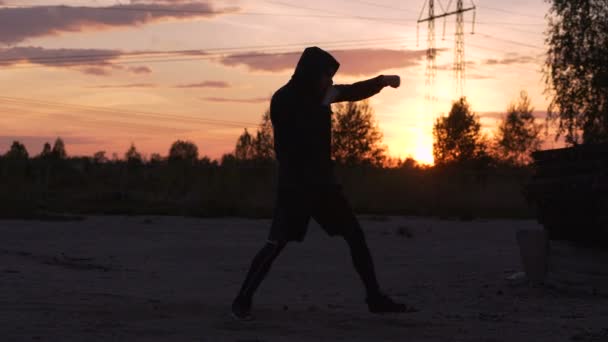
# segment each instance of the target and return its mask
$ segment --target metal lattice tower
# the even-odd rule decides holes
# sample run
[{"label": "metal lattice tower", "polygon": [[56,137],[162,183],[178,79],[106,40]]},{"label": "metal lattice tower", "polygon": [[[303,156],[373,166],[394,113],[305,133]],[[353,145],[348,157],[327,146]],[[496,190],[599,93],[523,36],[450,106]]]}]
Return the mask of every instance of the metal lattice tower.
[{"label": "metal lattice tower", "polygon": [[[425,96],[429,112],[432,112],[432,105],[435,99],[434,92],[434,86],[437,69],[436,68],[436,59],[435,36],[435,22],[434,19],[428,20],[427,39],[426,59],[425,80],[426,95]],[[421,12],[420,16],[421,18],[428,3],[428,18],[434,18],[434,0],[428,0]],[[422,22],[419,18],[419,23]]]},{"label": "metal lattice tower", "polygon": [[464,91],[465,71],[464,40],[464,22],[463,1],[459,0],[457,1],[456,20],[455,45],[454,53],[455,53],[453,66],[456,94],[459,98],[463,96]]},{"label": "metal lattice tower", "polygon": [[[426,83],[427,92],[426,99],[432,104],[434,101],[434,83],[436,75],[436,59],[435,36],[435,20],[429,20],[428,23],[427,48],[426,55],[426,69],[425,73],[426,77],[425,85]],[[434,0],[429,0],[428,9],[429,18],[430,17],[434,16]]]},{"label": "metal lattice tower", "polygon": [[[444,18],[456,14],[455,51],[454,62],[453,66],[456,94],[458,97],[462,97],[464,93],[465,73],[464,34],[464,12],[477,9],[474,4],[468,8],[464,8],[463,4],[463,0],[457,0],[455,11],[449,11],[452,0],[448,4],[445,10],[439,0],[437,1],[444,12],[435,16],[434,9],[434,0],[427,0],[422,10],[418,23],[428,22],[427,51],[427,67],[426,71],[427,99],[431,104],[436,98],[434,94],[434,82],[436,74],[436,66],[435,61],[436,57],[435,38],[435,19]],[[428,5],[428,17],[422,18],[425,9]],[[473,15],[473,29],[474,31],[475,12]],[[444,36],[445,34],[445,21],[444,23]]]}]

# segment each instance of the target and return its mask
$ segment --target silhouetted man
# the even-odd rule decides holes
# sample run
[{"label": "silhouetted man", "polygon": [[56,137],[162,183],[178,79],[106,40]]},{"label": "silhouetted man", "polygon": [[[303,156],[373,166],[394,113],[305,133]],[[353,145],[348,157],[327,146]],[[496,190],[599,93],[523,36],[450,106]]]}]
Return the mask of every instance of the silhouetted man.
[{"label": "silhouetted man", "polygon": [[376,276],[372,259],[362,230],[334,174],[331,156],[331,103],[335,102],[363,100],[377,94],[386,86],[399,87],[400,81],[398,76],[381,76],[349,85],[334,85],[332,80],[340,64],[327,52],[317,47],[308,47],[302,54],[290,81],[276,92],[271,99],[270,114],[274,132],[274,146],[279,167],[277,193],[273,219],[267,242],[254,258],[245,280],[232,306],[232,314],[239,319],[251,319],[252,297],[269,270],[273,262],[289,241],[303,241],[311,216],[330,236],[341,235],[348,243],[354,266],[365,286],[367,306],[373,313],[404,312],[410,309],[406,305],[397,303],[381,292]]}]

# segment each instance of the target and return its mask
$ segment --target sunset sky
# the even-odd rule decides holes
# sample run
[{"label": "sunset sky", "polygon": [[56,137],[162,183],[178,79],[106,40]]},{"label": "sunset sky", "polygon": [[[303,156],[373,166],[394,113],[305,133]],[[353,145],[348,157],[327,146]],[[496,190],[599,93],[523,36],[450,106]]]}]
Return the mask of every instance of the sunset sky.
[{"label": "sunset sky", "polygon": [[[99,149],[122,157],[132,141],[140,152],[167,154],[170,144],[178,138],[196,142],[201,154],[216,158],[232,150],[238,136],[245,127],[254,131],[274,91],[288,81],[301,51],[307,46],[315,45],[330,51],[342,64],[334,83],[349,83],[383,74],[397,74],[403,78],[399,89],[386,88],[371,101],[391,155],[397,157],[412,156],[423,163],[431,162],[433,116],[447,113],[456,95],[453,75],[455,16],[447,18],[444,40],[442,19],[436,21],[437,66],[435,115],[430,112],[425,101],[425,58],[427,23],[421,24],[417,43],[417,19],[426,2],[387,0],[268,0],[130,0],[74,0],[68,1],[0,0],[0,153],[4,153],[14,139],[23,142],[32,156],[41,152],[44,142],[63,137],[69,155],[91,155]],[[465,93],[474,111],[480,115],[484,130],[490,133],[510,102],[517,99],[521,90],[528,91],[539,118],[544,118],[548,102],[541,70],[544,59],[545,15],[550,5],[543,0],[525,1],[478,0],[476,14],[475,34],[471,35],[473,12],[465,13],[465,56],[467,63]],[[443,11],[436,0],[436,12]]]}]

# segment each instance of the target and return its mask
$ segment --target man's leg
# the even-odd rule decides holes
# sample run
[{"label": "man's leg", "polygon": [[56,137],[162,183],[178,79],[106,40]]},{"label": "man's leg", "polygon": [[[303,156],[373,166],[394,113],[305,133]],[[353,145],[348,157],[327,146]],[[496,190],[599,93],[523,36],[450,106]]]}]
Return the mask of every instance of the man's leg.
[{"label": "man's leg", "polygon": [[251,317],[250,313],[253,295],[269,271],[273,262],[284,248],[286,244],[285,242],[277,242],[269,240],[257,254],[252,261],[250,268],[239,292],[233,303],[232,308],[233,314],[239,318],[243,319],[247,319]]},{"label": "man's leg", "polygon": [[364,233],[351,207],[340,188],[330,188],[325,192],[316,209],[314,217],[328,234],[333,235],[339,235],[343,236],[349,247],[354,267],[359,275],[365,287],[366,293],[366,300],[369,310],[374,313],[395,312],[402,312],[411,310],[406,305],[394,302],[387,296],[383,294],[379,286],[372,257],[367,244]]},{"label": "man's leg", "polygon": [[368,297],[378,295],[380,292],[380,287],[378,283],[372,257],[366,242],[363,231],[358,227],[343,236],[348,244],[350,251],[353,264],[363,283]]},{"label": "man's leg", "polygon": [[366,242],[364,234],[357,222],[356,227],[344,233],[344,238],[349,246],[354,266],[365,286],[366,290],[366,300],[369,310],[374,313],[403,312],[416,310],[403,304],[395,302],[389,297],[381,292],[375,272],[373,260]]}]

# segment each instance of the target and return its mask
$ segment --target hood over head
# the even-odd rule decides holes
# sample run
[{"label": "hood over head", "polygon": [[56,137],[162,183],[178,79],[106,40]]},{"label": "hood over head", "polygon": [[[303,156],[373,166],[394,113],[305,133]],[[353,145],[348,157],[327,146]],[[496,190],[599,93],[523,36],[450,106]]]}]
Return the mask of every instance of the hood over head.
[{"label": "hood over head", "polygon": [[338,61],[329,53],[315,46],[306,48],[302,54],[298,62],[291,80],[300,87],[309,88],[313,86],[320,78],[324,74],[328,73],[333,77],[337,71],[340,65]]}]

